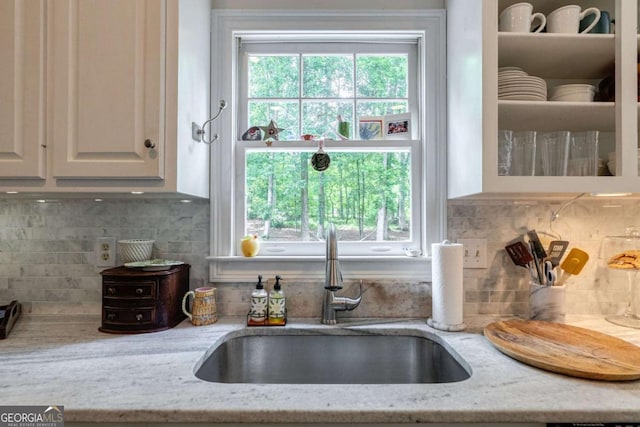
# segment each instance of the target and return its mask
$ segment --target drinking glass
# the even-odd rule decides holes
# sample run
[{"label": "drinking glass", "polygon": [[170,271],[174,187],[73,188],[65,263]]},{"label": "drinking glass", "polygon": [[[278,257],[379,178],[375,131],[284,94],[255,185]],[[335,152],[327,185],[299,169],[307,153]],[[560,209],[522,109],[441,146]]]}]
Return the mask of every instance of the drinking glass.
[{"label": "drinking glass", "polygon": [[499,176],[509,175],[512,161],[512,151],[513,145],[512,136],[513,132],[510,130],[499,130],[498,135],[498,172]]},{"label": "drinking glass", "polygon": [[510,171],[510,175],[515,176],[532,176],[535,174],[536,154],[536,131],[514,131],[512,135],[512,159]]},{"label": "drinking glass", "polygon": [[594,130],[571,133],[569,154],[568,169],[567,174],[571,176],[596,176],[598,168],[598,147],[599,131]]},{"label": "drinking glass", "polygon": [[568,131],[555,131],[542,133],[538,135],[538,141],[540,149],[542,174],[546,176],[566,176],[567,174],[570,140],[571,133]]}]

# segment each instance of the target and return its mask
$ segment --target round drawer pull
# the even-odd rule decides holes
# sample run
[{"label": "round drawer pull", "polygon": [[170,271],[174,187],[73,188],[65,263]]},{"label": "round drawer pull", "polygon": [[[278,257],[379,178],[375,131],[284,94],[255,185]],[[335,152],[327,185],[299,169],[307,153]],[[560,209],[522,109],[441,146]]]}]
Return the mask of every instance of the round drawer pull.
[{"label": "round drawer pull", "polygon": [[108,321],[109,320],[115,320],[116,316],[116,314],[114,313],[108,313],[106,317]]},{"label": "round drawer pull", "polygon": [[139,295],[143,295],[144,291],[142,288],[137,288],[135,291],[136,294]]},{"label": "round drawer pull", "polygon": [[143,315],[139,313],[137,315],[136,313],[136,317],[135,315],[137,321],[142,321],[143,319]]},{"label": "round drawer pull", "polygon": [[107,293],[111,295],[114,295],[116,292],[116,288],[112,287],[110,287],[107,289]]}]

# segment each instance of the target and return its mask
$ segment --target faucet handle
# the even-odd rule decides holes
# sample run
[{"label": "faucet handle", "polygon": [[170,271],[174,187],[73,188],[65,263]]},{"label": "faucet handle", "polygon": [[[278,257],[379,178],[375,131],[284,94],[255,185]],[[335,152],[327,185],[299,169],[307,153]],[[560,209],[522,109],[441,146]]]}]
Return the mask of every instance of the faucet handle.
[{"label": "faucet handle", "polygon": [[360,299],[361,298],[363,294],[368,288],[364,290],[363,289],[363,280],[360,280],[359,283],[359,293],[356,299]]},{"label": "faucet handle", "polygon": [[360,280],[359,287],[359,292],[358,296],[353,298],[349,297],[341,297],[332,295],[332,306],[334,310],[338,310],[342,311],[346,310],[350,311],[358,307],[362,300],[362,296],[364,292],[362,285],[362,280]]},{"label": "faucet handle", "polygon": [[364,292],[370,288],[367,288],[363,290],[363,280],[360,280],[359,283],[359,291],[357,296],[352,298],[347,298],[347,299],[360,301]]}]

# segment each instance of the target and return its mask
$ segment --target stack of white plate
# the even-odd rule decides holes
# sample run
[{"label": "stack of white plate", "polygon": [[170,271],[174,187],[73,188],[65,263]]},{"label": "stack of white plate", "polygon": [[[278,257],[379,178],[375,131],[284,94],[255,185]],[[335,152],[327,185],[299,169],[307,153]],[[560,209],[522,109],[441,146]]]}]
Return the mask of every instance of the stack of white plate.
[{"label": "stack of white plate", "polygon": [[595,88],[593,85],[585,84],[567,84],[554,87],[551,91],[550,96],[550,101],[586,102],[592,102],[595,94]]},{"label": "stack of white plate", "polygon": [[505,100],[547,101],[547,88],[546,81],[539,77],[529,75],[519,67],[503,67],[498,69],[498,99]]}]

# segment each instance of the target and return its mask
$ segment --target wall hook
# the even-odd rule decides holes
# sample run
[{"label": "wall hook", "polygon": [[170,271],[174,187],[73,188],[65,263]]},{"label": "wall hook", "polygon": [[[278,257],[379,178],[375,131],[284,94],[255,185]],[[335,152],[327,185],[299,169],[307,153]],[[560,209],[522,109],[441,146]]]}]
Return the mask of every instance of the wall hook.
[{"label": "wall hook", "polygon": [[206,144],[211,144],[219,139],[219,134],[212,135],[211,139],[205,139],[205,133],[206,135],[205,126],[211,123],[218,118],[224,109],[226,109],[227,105],[225,100],[220,100],[217,113],[213,117],[208,120],[204,122],[202,126],[198,126],[195,122],[192,122],[192,139],[198,142],[202,142]]}]

